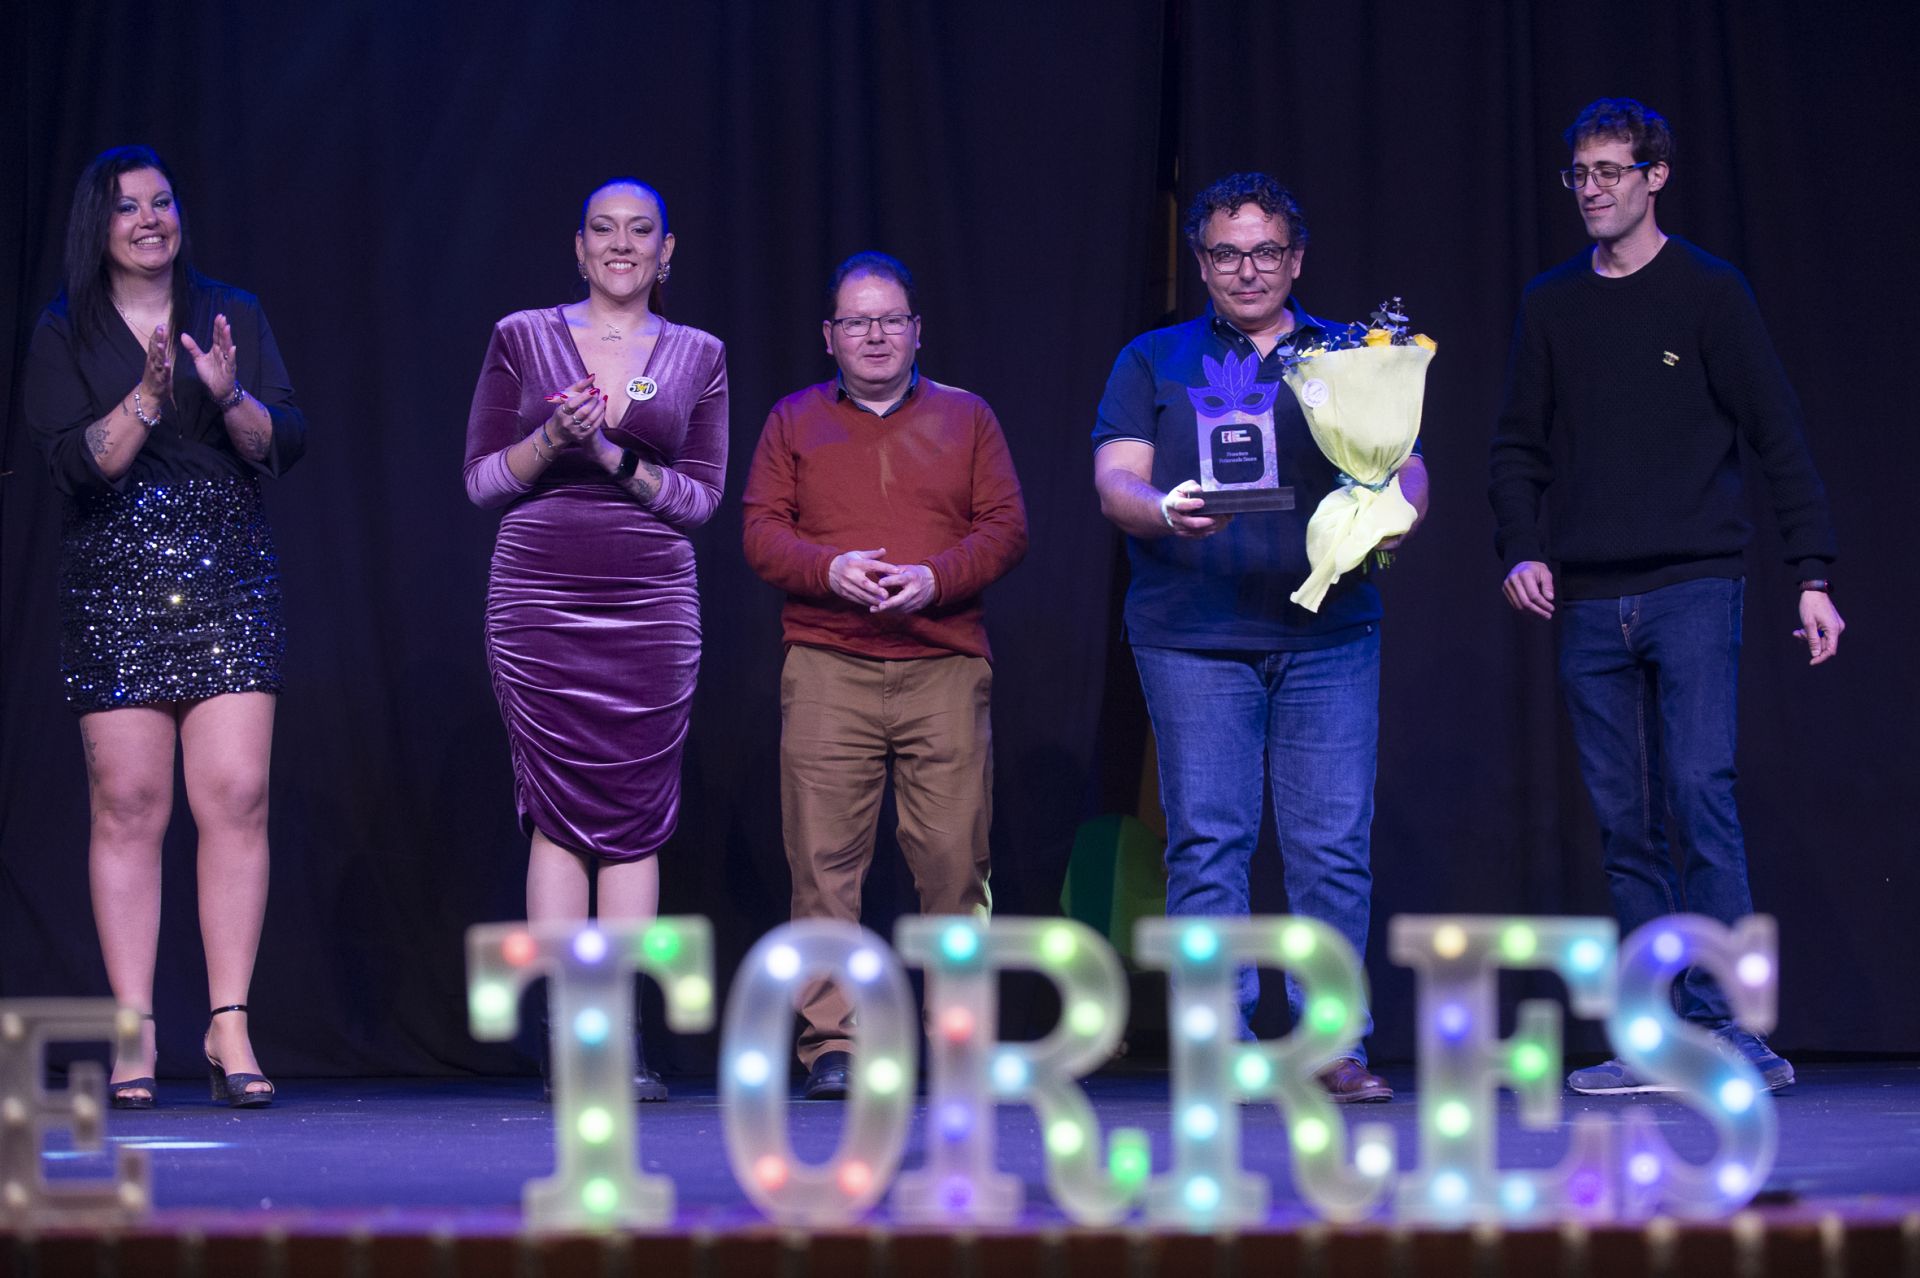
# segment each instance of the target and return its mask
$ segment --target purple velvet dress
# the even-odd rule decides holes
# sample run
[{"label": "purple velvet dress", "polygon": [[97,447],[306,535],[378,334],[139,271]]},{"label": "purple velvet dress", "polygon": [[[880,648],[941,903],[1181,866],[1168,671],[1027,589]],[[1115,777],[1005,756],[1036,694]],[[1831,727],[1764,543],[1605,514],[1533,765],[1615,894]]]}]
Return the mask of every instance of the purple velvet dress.
[{"label": "purple velvet dress", "polygon": [[551,416],[545,397],[581,379],[587,372],[559,310],[548,309],[511,314],[496,325],[474,397],[467,433],[465,473],[469,496],[482,506],[506,505],[494,548],[486,613],[486,642],[492,681],[508,733],[521,826],[606,861],[651,856],[672,833],[678,817],[681,758],[700,653],[700,622],[694,554],[685,532],[710,518],[722,491],[727,447],[728,391],[723,344],[707,332],[669,323],[660,334],[645,372],[658,388],[652,399],[635,401],[620,387],[609,387],[609,421],[641,442],[642,458],[662,468],[663,483],[652,503],[640,504],[583,451],[563,454],[530,486],[513,477],[504,452]]}]

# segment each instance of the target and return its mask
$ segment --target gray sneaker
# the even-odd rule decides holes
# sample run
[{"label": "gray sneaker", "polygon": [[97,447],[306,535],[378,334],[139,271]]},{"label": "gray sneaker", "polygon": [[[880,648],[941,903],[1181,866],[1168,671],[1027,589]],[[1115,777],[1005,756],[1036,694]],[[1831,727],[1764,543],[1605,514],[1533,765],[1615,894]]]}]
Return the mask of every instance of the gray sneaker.
[{"label": "gray sneaker", "polygon": [[1713,1031],[1723,1050],[1741,1055],[1760,1072],[1769,1091],[1779,1092],[1795,1082],[1795,1072],[1790,1063],[1778,1055],[1758,1036],[1736,1025],[1729,1025]]},{"label": "gray sneaker", "polygon": [[1575,1092],[1588,1095],[1603,1095],[1674,1092],[1678,1090],[1674,1085],[1641,1079],[1623,1060],[1613,1058],[1594,1066],[1573,1071],[1568,1075],[1567,1084]]}]

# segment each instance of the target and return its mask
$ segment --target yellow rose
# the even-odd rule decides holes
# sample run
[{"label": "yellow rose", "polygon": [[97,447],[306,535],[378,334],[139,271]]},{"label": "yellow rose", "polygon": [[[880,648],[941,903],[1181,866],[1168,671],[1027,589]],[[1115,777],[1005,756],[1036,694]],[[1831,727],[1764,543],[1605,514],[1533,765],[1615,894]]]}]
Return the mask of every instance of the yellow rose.
[{"label": "yellow rose", "polygon": [[1374,328],[1367,331],[1364,338],[1366,346],[1386,346],[1391,344],[1391,333],[1383,329]]},{"label": "yellow rose", "polygon": [[1413,339],[1415,344],[1430,351],[1437,351],[1437,345],[1434,339],[1424,334],[1416,334]]}]

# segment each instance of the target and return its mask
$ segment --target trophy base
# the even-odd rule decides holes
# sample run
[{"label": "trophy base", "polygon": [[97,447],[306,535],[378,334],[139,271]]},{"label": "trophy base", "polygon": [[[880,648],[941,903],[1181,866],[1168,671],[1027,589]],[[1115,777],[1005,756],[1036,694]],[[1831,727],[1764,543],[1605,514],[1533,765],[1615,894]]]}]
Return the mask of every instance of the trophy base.
[{"label": "trophy base", "polygon": [[1204,506],[1201,510],[1188,513],[1205,516],[1267,511],[1289,511],[1295,509],[1295,493],[1292,486],[1271,488],[1256,488],[1203,491],[1193,494],[1204,500]]}]

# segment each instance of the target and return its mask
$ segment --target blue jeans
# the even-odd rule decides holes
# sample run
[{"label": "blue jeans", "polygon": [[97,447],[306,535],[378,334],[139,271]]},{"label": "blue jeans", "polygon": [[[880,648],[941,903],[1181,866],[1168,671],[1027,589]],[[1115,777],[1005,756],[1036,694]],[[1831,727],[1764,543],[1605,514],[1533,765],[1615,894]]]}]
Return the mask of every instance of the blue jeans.
[{"label": "blue jeans", "polygon": [[[1168,823],[1168,915],[1245,916],[1249,913],[1249,868],[1261,825],[1264,789],[1270,783],[1289,909],[1330,925],[1365,956],[1369,925],[1371,877],[1369,858],[1377,743],[1380,636],[1372,626],[1363,637],[1339,646],[1298,652],[1242,652],[1140,647],[1134,650],[1158,750],[1161,799]],[[1239,985],[1243,1037],[1258,997],[1258,973],[1246,967]],[[1286,993],[1296,1021],[1301,1013],[1300,990],[1289,976]],[[1365,1061],[1364,1044],[1350,1054]]]},{"label": "blue jeans", "polygon": [[[1560,674],[1585,782],[1600,825],[1605,869],[1616,915],[1623,935],[1662,915],[1689,911],[1729,924],[1753,912],[1743,838],[1735,803],[1736,700],[1744,586],[1739,579],[1709,578],[1678,583],[1639,596],[1562,602]],[[1692,968],[1676,986],[1676,1007],[1683,1017],[1711,1028],[1731,1021],[1725,997],[1705,972]],[[1678,869],[1669,843],[1678,844]]]}]

